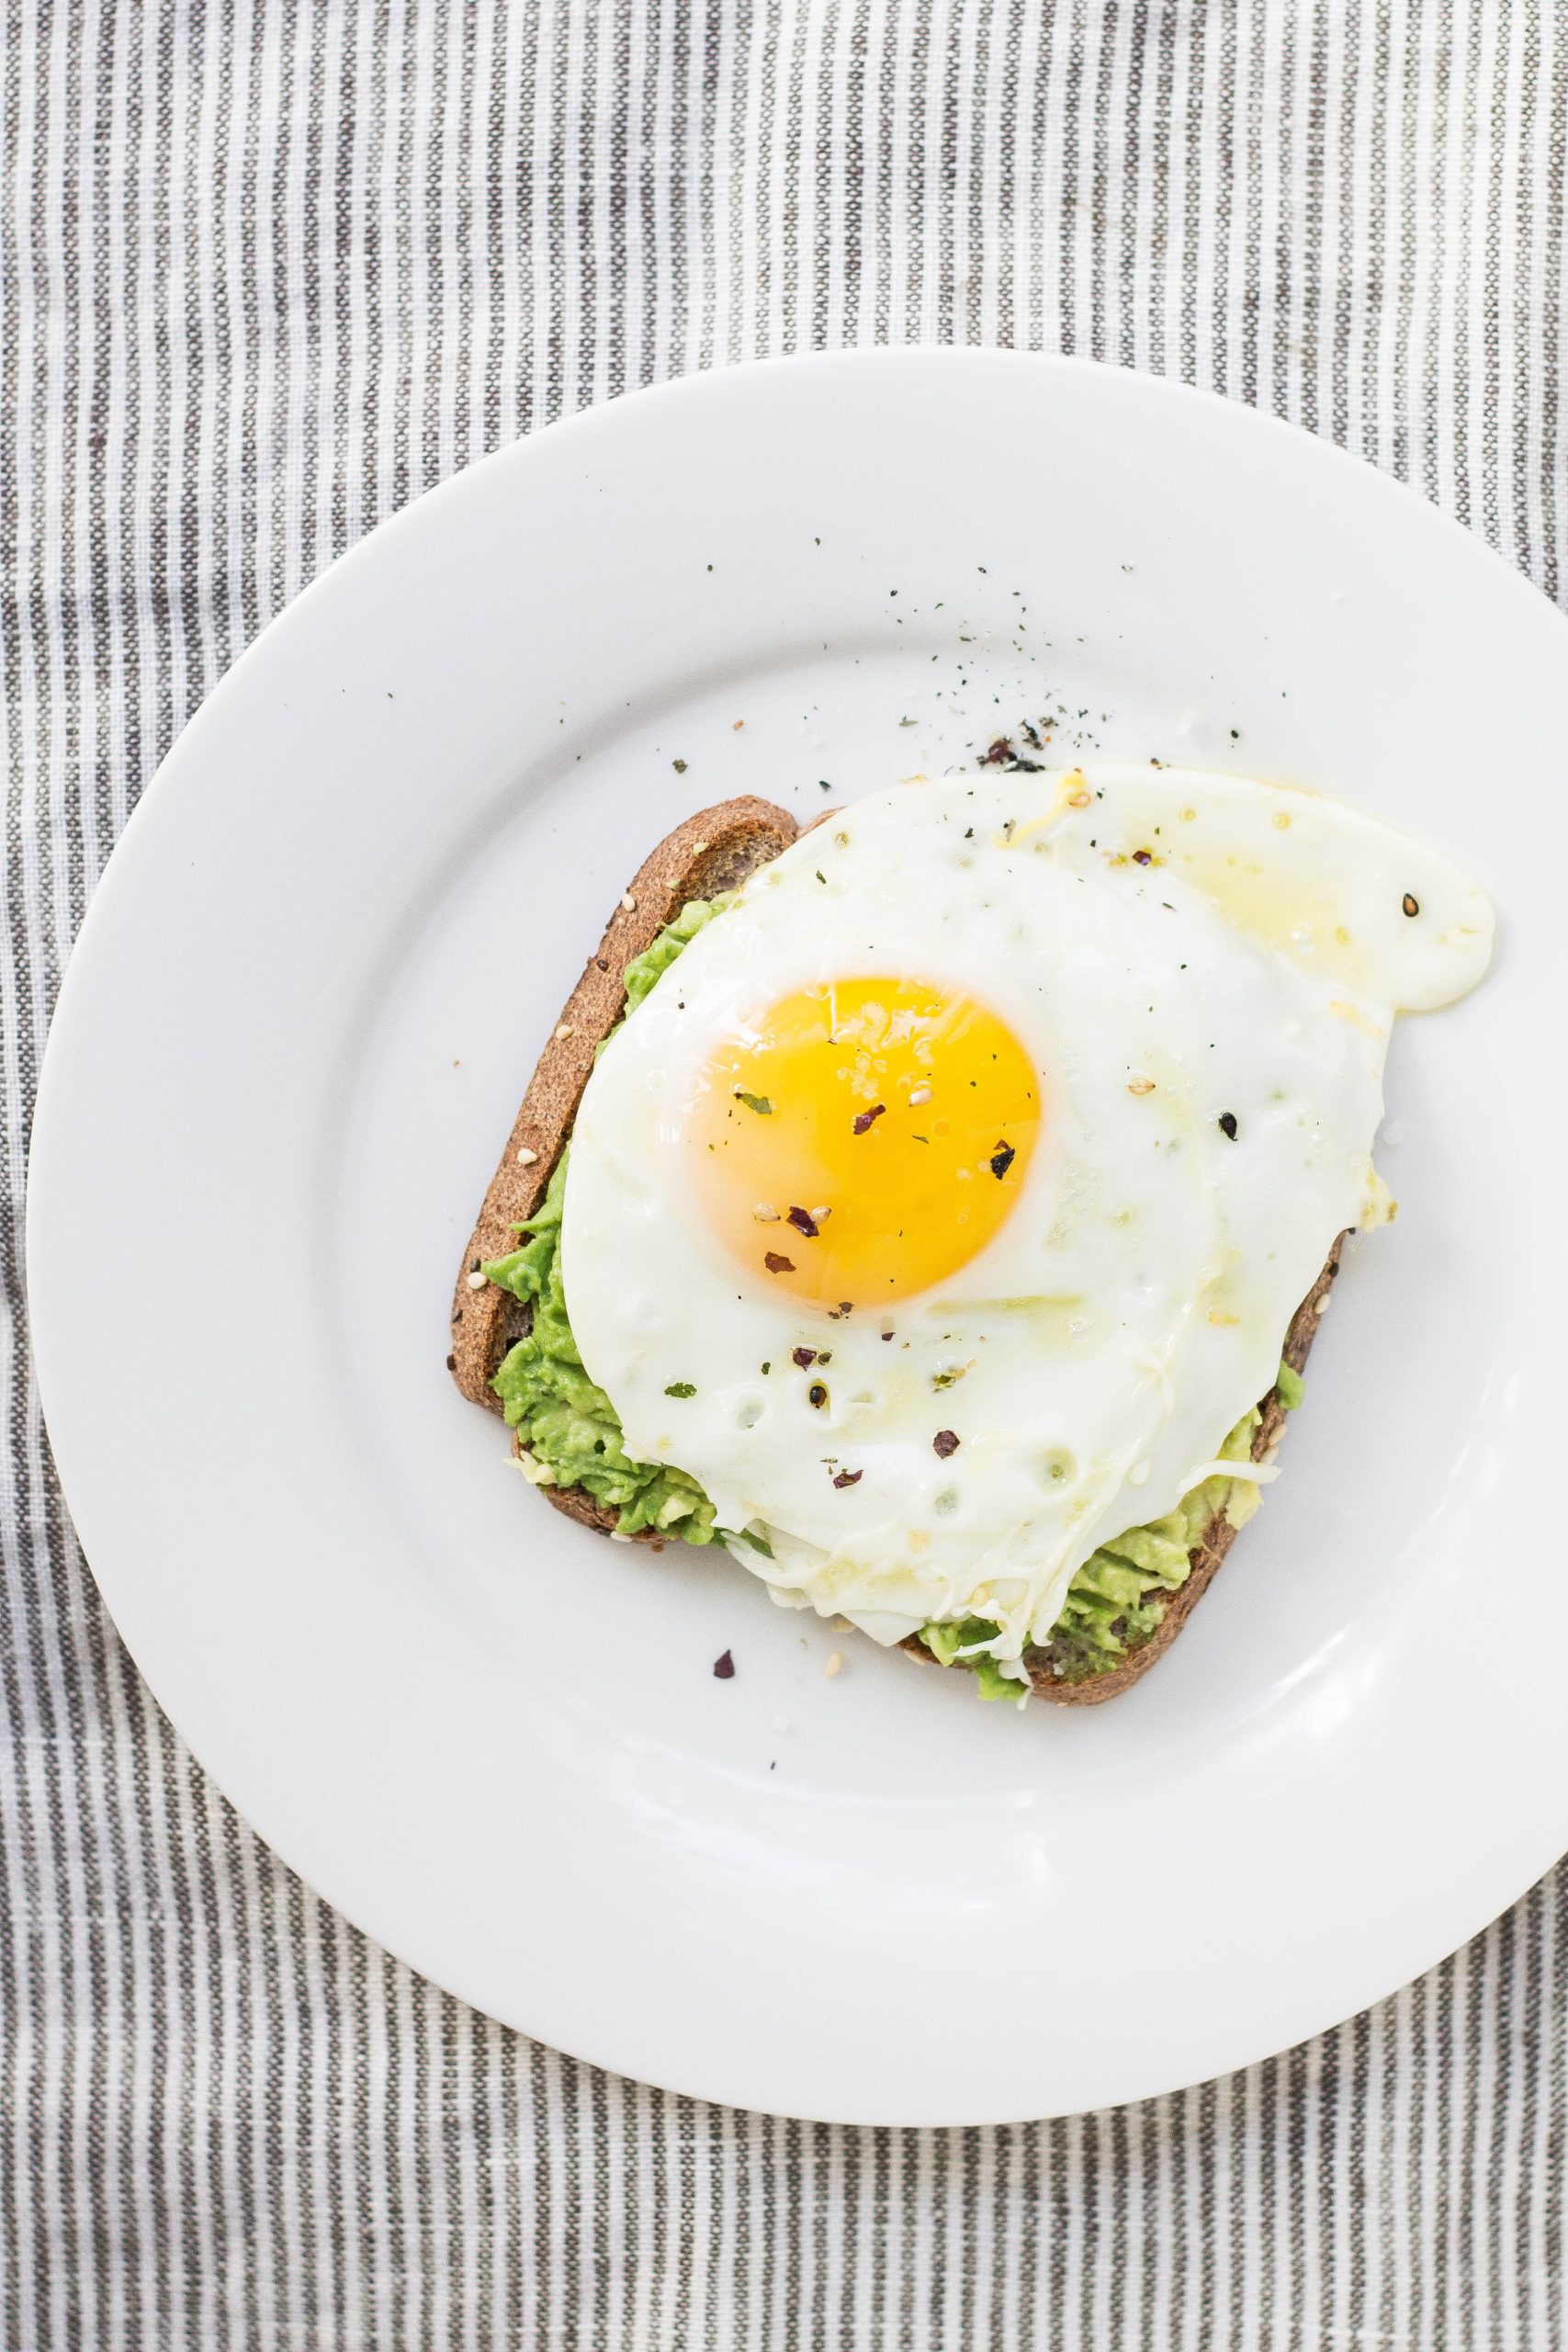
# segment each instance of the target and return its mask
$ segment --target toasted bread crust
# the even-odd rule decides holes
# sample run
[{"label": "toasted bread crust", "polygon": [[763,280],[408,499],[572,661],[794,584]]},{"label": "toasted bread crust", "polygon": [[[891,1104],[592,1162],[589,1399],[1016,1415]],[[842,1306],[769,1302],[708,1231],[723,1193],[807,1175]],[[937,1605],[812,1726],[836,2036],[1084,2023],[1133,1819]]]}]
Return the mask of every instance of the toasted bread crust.
[{"label": "toasted bread crust", "polygon": [[[528,1306],[491,1283],[472,1290],[468,1276],[515,1248],[515,1226],[536,1213],[568,1136],[599,1046],[625,1012],[625,971],[688,901],[735,888],[792,842],[799,828],[788,811],[761,799],[744,796],[702,810],[669,833],[638,869],[564,1007],[539,1058],[479,1212],[457,1278],[453,1306],[451,1370],[463,1395],[500,1415],[502,1409],[490,1385],[503,1355],[530,1327]],[[541,1488],[557,1507],[587,1524],[613,1530],[615,1518],[581,1491]]]},{"label": "toasted bread crust", "polygon": [[[516,1227],[538,1208],[571,1126],[598,1048],[625,1012],[625,971],[687,902],[735,888],[787,847],[801,830],[788,811],[764,800],[744,796],[701,811],[668,834],[638,869],[564,1007],[539,1059],[484,1200],[457,1281],[449,1366],[463,1395],[499,1415],[503,1408],[490,1385],[503,1355],[530,1328],[530,1308],[493,1284],[471,1290],[468,1277],[514,1247]],[[1237,1532],[1222,1511],[1211,1521],[1193,1554],[1190,1576],[1170,1600],[1155,1634],[1112,1668],[1076,1684],[1055,1675],[1043,1651],[1030,1666],[1032,1690],[1053,1704],[1090,1705],[1112,1698],[1141,1678],[1169,1647],[1212,1581]],[[1282,1359],[1299,1373],[1311,1347],[1323,1301],[1339,1268],[1342,1236],[1290,1325]],[[538,1490],[561,1513],[602,1533],[615,1533],[618,1514],[581,1488],[543,1486]],[[1251,1450],[1255,1462],[1271,1459],[1287,1418],[1276,1390],[1269,1391]],[[938,1663],[917,1637],[901,1645],[929,1664]],[[660,1544],[663,1540],[647,1532],[633,1540]]]}]

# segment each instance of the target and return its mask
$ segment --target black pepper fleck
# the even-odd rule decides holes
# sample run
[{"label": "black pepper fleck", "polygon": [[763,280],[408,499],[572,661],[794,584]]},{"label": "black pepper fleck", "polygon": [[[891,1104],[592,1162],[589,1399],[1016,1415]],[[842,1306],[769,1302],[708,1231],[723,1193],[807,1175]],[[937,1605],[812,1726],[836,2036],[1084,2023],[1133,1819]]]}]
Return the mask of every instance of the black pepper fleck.
[{"label": "black pepper fleck", "polygon": [[1238,1125],[1235,1115],[1227,1110],[1219,1115],[1218,1124],[1221,1130],[1229,1139],[1235,1139],[1238,1133]]}]

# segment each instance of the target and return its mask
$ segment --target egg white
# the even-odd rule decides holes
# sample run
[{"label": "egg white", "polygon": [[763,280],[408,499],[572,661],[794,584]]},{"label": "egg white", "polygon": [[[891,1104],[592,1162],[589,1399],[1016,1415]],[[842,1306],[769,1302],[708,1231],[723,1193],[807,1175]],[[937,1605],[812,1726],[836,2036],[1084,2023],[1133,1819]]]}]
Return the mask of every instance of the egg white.
[{"label": "egg white", "polygon": [[[676,1464],[704,1485],[725,1528],[761,1534],[773,1555],[733,1548],[784,1600],[846,1616],[886,1643],[936,1619],[990,1618],[1004,1662],[1049,1632],[1074,1573],[1103,1541],[1173,1510],[1244,1412],[1272,1385],[1286,1326],[1340,1231],[1386,1213],[1371,1155],[1394,1011],[1446,1003],[1479,978],[1491,952],[1491,908],[1449,861],[1363,815],[1294,791],[1198,772],[1109,767],[926,782],[867,797],[798,840],[698,936],[601,1057],[575,1121],[562,1237],[565,1292],[584,1365],[614,1402],[634,1456]],[[801,987],[871,971],[918,977],[969,992],[1008,1021],[1040,1071],[1045,1124],[1011,1217],[986,1248],[937,1290],[837,1322],[752,1283],[699,1222],[682,1166],[680,1132],[709,1053],[736,1026]],[[822,1408],[789,1359],[800,1344],[830,1351]],[[960,1440],[946,1459],[932,1445],[941,1430]]]}]

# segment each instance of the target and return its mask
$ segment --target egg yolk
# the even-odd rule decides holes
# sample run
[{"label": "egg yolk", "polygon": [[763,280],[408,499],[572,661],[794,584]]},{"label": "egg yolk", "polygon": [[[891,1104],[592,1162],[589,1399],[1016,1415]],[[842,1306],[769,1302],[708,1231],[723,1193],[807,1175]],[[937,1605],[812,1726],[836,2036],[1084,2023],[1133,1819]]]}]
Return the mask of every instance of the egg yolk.
[{"label": "egg yolk", "polygon": [[811,987],[777,1001],[712,1056],[686,1127],[698,1208],[708,1228],[759,1282],[832,1311],[883,1306],[938,1284],[986,1247],[1015,1206],[1040,1127],[1039,1077],[1010,1028],[973,997],[919,980],[866,976]]}]

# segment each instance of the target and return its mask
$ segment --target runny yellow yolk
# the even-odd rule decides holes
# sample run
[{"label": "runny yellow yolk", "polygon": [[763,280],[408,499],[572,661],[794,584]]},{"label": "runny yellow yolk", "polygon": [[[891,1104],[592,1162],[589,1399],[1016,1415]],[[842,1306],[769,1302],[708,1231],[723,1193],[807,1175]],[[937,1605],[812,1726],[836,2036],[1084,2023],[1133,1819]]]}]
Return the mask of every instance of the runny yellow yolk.
[{"label": "runny yellow yolk", "polygon": [[780,1000],[712,1057],[687,1128],[699,1214],[728,1250],[760,1283],[830,1309],[873,1309],[931,1288],[976,1256],[1001,1227],[1018,1198],[1042,1120],[1038,1076],[1011,1029],[975,998],[919,980],[866,976],[812,987]]}]

